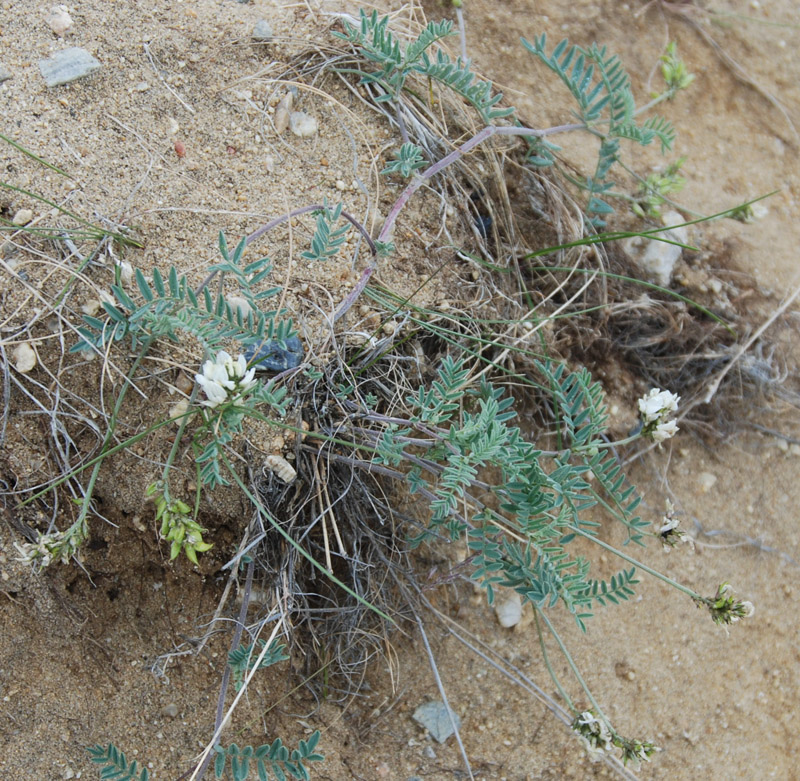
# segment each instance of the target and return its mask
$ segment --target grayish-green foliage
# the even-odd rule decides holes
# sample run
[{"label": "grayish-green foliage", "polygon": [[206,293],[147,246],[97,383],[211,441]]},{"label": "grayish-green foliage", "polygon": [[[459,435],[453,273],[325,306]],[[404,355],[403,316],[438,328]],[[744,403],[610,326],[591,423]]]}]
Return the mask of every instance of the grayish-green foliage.
[{"label": "grayish-green foliage", "polygon": [[398,173],[404,178],[408,178],[414,171],[425,167],[427,163],[423,156],[423,152],[420,147],[410,142],[403,144],[395,154],[395,160],[389,162],[381,172],[382,174],[387,175],[394,173]]},{"label": "grayish-green foliage", "polygon": [[[265,644],[264,640],[259,640],[256,644],[242,645],[228,654],[228,663],[231,669],[235,688],[238,692],[243,685],[245,678],[256,662]],[[281,661],[289,659],[285,645],[276,640],[270,645],[259,665],[259,669],[268,667]]]},{"label": "grayish-green foliage", "polygon": [[199,294],[192,289],[185,275],[179,275],[174,266],[169,269],[166,279],[158,269],[154,267],[150,283],[138,268],[134,273],[140,298],[138,302],[120,285],[114,284],[111,288],[117,303],[102,302],[107,319],[84,315],[86,325],[78,328],[82,339],[70,350],[103,349],[111,342],[130,337],[134,350],[147,341],[163,338],[178,342],[180,332],[192,334],[210,351],[216,351],[226,340],[235,339],[244,347],[275,339],[283,347],[286,339],[295,334],[291,319],[282,319],[277,311],[260,311],[259,303],[280,293],[280,288],[270,288],[256,293],[255,287],[269,276],[273,267],[267,257],[242,266],[245,239],[240,242],[233,255],[229,255],[224,235],[220,233],[220,248],[224,262],[211,267],[211,271],[230,273],[236,280],[242,293],[253,309],[244,316],[240,307],[232,308],[220,291],[214,297],[206,285]]},{"label": "grayish-green foliage", "polygon": [[146,768],[139,768],[137,761],[129,763],[124,753],[111,743],[104,747],[100,744],[87,748],[93,763],[105,765],[100,772],[100,778],[104,781],[149,781],[149,774]]},{"label": "grayish-green foliage", "polygon": [[297,748],[290,752],[278,737],[272,744],[265,744],[256,748],[250,746],[239,748],[236,743],[224,749],[219,743],[213,748],[217,753],[214,769],[216,779],[222,779],[226,765],[230,759],[231,778],[235,781],[246,781],[250,773],[250,766],[253,761],[259,781],[267,781],[273,777],[279,781],[285,781],[289,777],[303,781],[308,781],[310,777],[308,770],[304,763],[322,762],[325,756],[315,752],[321,733],[316,730],[306,741],[300,740]]},{"label": "grayish-green foliage", "polygon": [[[421,388],[408,401],[414,410],[407,427],[387,426],[377,444],[376,462],[395,467],[405,463],[410,465],[407,477],[411,492],[424,492],[430,501],[431,513],[427,530],[411,541],[414,545],[443,532],[452,540],[465,537],[472,553],[473,577],[485,587],[491,603],[496,585],[512,588],[539,608],[553,607],[561,600],[583,629],[593,603],[616,603],[629,597],[636,582],[634,568],[620,572],[609,581],[589,579],[590,562],[570,553],[570,544],[578,531],[594,535],[598,523],[586,518],[587,511],[601,502],[627,527],[630,539],[640,543],[644,524],[633,512],[640,501],[611,454],[604,450],[607,413],[602,390],[585,369],[573,373],[548,361],[536,364],[550,393],[561,439],[560,451],[546,454],[525,438],[519,428],[509,424],[514,420],[513,399],[486,381],[477,389],[464,388],[468,373],[462,361],[443,360],[438,376],[429,389]],[[472,496],[482,470],[493,469],[500,473],[489,488],[497,495],[499,512],[482,504]],[[420,431],[429,437],[423,456],[415,455],[407,443],[413,430],[415,448],[420,447]],[[598,491],[587,478],[591,470],[600,486]]]},{"label": "grayish-green foliage", "polygon": [[416,40],[402,47],[396,36],[388,29],[388,16],[380,18],[375,10],[370,16],[362,8],[359,28],[345,23],[346,34],[333,33],[356,45],[364,58],[377,65],[379,69],[370,73],[361,73],[361,84],[377,83],[385,90],[384,94],[376,97],[377,101],[398,100],[409,76],[413,74],[433,79],[445,85],[468,101],[480,114],[483,120],[488,124],[493,120],[513,114],[513,108],[496,108],[502,97],[501,93],[492,94],[492,82],[477,81],[467,65],[459,59],[454,61],[438,47],[432,56],[431,47],[439,41],[453,34],[452,23],[448,20],[429,23]]},{"label": "grayish-green foliage", "polygon": [[[522,39],[522,44],[560,78],[570,91],[578,106],[577,116],[587,129],[600,138],[600,149],[594,175],[586,178],[582,185],[590,194],[587,210],[595,227],[605,226],[603,216],[613,212],[613,208],[601,197],[613,187],[613,183],[607,180],[608,172],[618,158],[620,139],[626,139],[646,146],[657,138],[661,142],[662,152],[670,149],[676,135],[672,124],[660,116],[651,117],[640,124],[636,120],[636,106],[630,86],[630,79],[617,56],[608,54],[605,46],[600,47],[593,43],[588,49],[572,45],[565,39],[558,44],[550,55],[546,51],[546,37],[543,33],[532,42]],[[550,165],[553,161],[553,145],[538,142],[531,145],[529,160],[536,165]]]},{"label": "grayish-green foliage", "polygon": [[312,239],[310,250],[301,253],[301,257],[313,261],[325,260],[337,254],[345,240],[349,227],[347,223],[334,230],[333,227],[341,217],[342,207],[341,202],[331,209],[325,201],[322,209],[314,213],[317,217],[315,233]]}]

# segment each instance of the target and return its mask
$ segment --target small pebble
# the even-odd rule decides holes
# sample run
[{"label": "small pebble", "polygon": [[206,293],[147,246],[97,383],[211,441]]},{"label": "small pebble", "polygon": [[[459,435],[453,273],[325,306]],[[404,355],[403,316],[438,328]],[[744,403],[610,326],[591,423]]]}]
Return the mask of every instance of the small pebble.
[{"label": "small pebble", "polygon": [[432,701],[419,706],[413,714],[413,720],[426,729],[437,742],[443,743],[454,733],[453,722],[458,729],[462,724],[457,714],[450,710],[440,701]]},{"label": "small pebble", "polygon": [[277,476],[283,483],[290,484],[297,478],[296,470],[282,456],[275,454],[271,454],[265,460],[265,464],[266,468]]},{"label": "small pebble", "polygon": [[175,387],[184,394],[190,394],[194,386],[194,381],[185,372],[181,371],[175,381]]},{"label": "small pebble", "polygon": [[507,598],[502,601],[495,604],[495,612],[501,626],[508,628],[515,626],[521,621],[522,615],[522,605],[520,595],[516,592],[512,592]]},{"label": "small pebble", "polygon": [[717,477],[712,473],[705,471],[699,474],[697,480],[700,493],[708,493],[717,481]]},{"label": "small pebble", "polygon": [[135,87],[135,91],[140,92],[144,92],[150,89],[150,85],[145,81],[140,81]]},{"label": "small pebble", "polygon": [[11,220],[15,225],[24,226],[31,222],[34,215],[32,210],[26,208],[22,208],[17,211]]},{"label": "small pebble", "polygon": [[425,758],[433,760],[437,758],[435,751],[432,746],[428,745],[423,750],[423,754]]},{"label": "small pebble", "polygon": [[265,19],[261,19],[254,26],[251,35],[252,39],[261,42],[268,42],[272,40],[273,36],[273,31],[270,24]]},{"label": "small pebble", "polygon": [[129,285],[133,280],[134,272],[131,264],[126,261],[121,261],[117,264],[120,272],[120,280],[123,285]]},{"label": "small pebble", "polygon": [[389,336],[393,335],[397,329],[397,325],[394,321],[390,320],[385,323],[382,328],[383,333]]},{"label": "small pebble", "polygon": [[187,399],[181,399],[173,405],[172,405],[169,411],[170,419],[175,420],[176,424],[180,424],[183,417],[189,409],[189,403]]},{"label": "small pebble", "polygon": [[30,372],[35,366],[37,362],[36,354],[32,347],[26,343],[22,343],[15,348],[12,354],[17,371],[24,374]]},{"label": "small pebble", "polygon": [[174,703],[170,703],[163,708],[161,712],[163,716],[171,718],[175,718],[178,714],[179,710],[177,705]]},{"label": "small pebble", "polygon": [[294,107],[294,99],[295,97],[294,92],[290,91],[285,94],[277,104],[276,109],[285,108],[287,112],[291,112]]},{"label": "small pebble", "polygon": [[101,67],[101,63],[86,50],[78,47],[72,47],[54,54],[51,58],[39,60],[39,69],[48,87],[54,87],[68,83],[89,75]]},{"label": "small pebble", "polygon": [[280,106],[276,109],[274,123],[276,133],[279,135],[283,134],[289,125],[290,119],[290,113],[285,107]]},{"label": "small pebble", "polygon": [[1,64],[0,65],[0,83],[12,78],[13,75],[11,71]]},{"label": "small pebble", "polygon": [[316,134],[318,130],[318,124],[315,118],[303,112],[296,111],[291,113],[289,121],[290,128],[293,134],[299,137],[310,137]]},{"label": "small pebble", "polygon": [[229,295],[226,298],[226,302],[231,308],[235,314],[237,310],[241,313],[243,320],[246,321],[248,314],[252,312],[253,310],[249,302],[243,296]]},{"label": "small pebble", "polygon": [[66,5],[59,5],[52,8],[47,18],[47,22],[51,29],[56,35],[61,36],[72,27],[73,21],[69,14]]}]

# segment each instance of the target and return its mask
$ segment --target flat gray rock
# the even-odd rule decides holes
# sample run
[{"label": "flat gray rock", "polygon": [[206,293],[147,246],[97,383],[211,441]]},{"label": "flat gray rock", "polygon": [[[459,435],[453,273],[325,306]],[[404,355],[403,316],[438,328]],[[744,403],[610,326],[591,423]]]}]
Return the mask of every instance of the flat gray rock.
[{"label": "flat gray rock", "polygon": [[273,36],[273,31],[268,21],[264,19],[260,19],[255,25],[251,34],[252,39],[261,42],[268,42],[272,40]]},{"label": "flat gray rock", "polygon": [[444,743],[454,732],[453,721],[458,729],[461,724],[460,719],[457,714],[450,710],[440,701],[432,701],[419,706],[413,714],[413,719],[428,731],[431,736],[439,743]]},{"label": "flat gray rock", "polygon": [[0,65],[0,83],[12,78],[13,75],[11,71],[1,64]]},{"label": "flat gray rock", "polygon": [[50,58],[39,61],[39,69],[48,87],[52,87],[65,84],[89,75],[101,67],[101,63],[87,51],[78,47],[71,47],[55,54]]}]

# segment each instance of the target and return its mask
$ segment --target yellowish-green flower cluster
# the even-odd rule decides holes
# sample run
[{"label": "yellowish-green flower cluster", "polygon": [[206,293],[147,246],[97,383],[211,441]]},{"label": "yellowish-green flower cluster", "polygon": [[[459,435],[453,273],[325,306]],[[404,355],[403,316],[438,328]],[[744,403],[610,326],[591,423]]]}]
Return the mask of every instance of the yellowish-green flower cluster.
[{"label": "yellowish-green flower cluster", "polygon": [[156,512],[156,519],[161,521],[160,536],[171,543],[170,560],[174,560],[183,549],[187,557],[193,564],[198,564],[197,553],[202,553],[211,549],[213,545],[203,541],[202,533],[207,530],[191,517],[191,507],[182,501],[170,499],[162,484],[157,482],[150,485],[147,490],[147,496],[155,496]]}]

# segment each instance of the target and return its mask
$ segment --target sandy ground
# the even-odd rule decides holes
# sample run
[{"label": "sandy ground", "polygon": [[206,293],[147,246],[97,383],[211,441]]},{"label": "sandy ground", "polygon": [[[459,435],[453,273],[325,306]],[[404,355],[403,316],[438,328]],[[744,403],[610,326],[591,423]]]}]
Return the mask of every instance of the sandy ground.
[{"label": "sandy ground", "polygon": [[[86,3],[68,7],[75,27],[60,41],[47,26],[48,2],[4,3],[0,21],[0,61],[14,76],[0,85],[0,131],[76,177],[71,182],[0,146],[1,179],[41,193],[96,221],[103,216],[134,226],[147,243],[126,257],[143,270],[172,263],[197,276],[214,258],[218,230],[238,236],[299,204],[342,197],[371,228],[391,198],[369,164],[396,141],[387,127],[335,83],[300,86],[298,106],[319,118],[320,132],[312,140],[274,134],[273,109],[293,73],[280,66],[309,41],[329,42],[326,13],[357,5],[215,1]],[[708,448],[687,434],[635,465],[633,474],[655,519],[669,496],[698,537],[695,549],[665,554],[655,545],[641,559],[705,594],[727,579],[756,606],[756,616],[725,633],[690,604],[654,582],[644,581],[634,603],[600,612],[583,637],[566,615],[558,625],[595,694],[622,732],[654,740],[663,750],[639,777],[665,779],[798,779],[797,709],[800,662],[794,602],[798,593],[798,455],[786,439],[746,430],[723,447]],[[0,528],[0,777],[42,780],[96,777],[83,747],[112,741],[151,768],[153,779],[177,779],[209,738],[229,636],[214,635],[201,655],[174,656],[160,677],[152,665],[170,651],[185,650],[214,612],[224,583],[213,555],[198,570],[169,562],[143,509],[141,493],[154,471],[146,450],[100,480],[101,509],[119,528],[97,521],[83,570],[68,566],[33,575],[15,560],[14,487],[33,485],[47,474],[46,425],[16,398],[7,425],[2,478],[8,487],[6,521]],[[763,90],[746,83],[680,12],[684,4],[516,0],[500,3],[469,0],[466,10],[468,51],[480,70],[495,81],[528,122],[541,126],[562,122],[569,107],[559,89],[518,45],[519,36],[606,43],[633,73],[636,94],[646,96],[665,42],[675,39],[697,83],[661,109],[680,131],[676,153],[689,155],[681,204],[709,214],[774,189],[767,216],[752,225],[724,221],[693,232],[694,242],[727,248],[725,260],[752,274],[777,305],[797,283],[798,137],[789,119],[800,125],[800,22],[792,2],[723,2],[715,8],[755,18],[708,25],[702,14],[693,17]],[[455,742],[435,745],[410,719],[416,705],[438,695],[420,638],[397,639],[391,671],[377,664],[366,688],[347,705],[314,702],[297,677],[272,667],[252,687],[230,739],[261,744],[280,734],[289,744],[319,728],[325,761],[312,775],[324,779],[446,779],[467,777]],[[428,635],[451,703],[463,719],[462,739],[476,778],[512,780],[613,777],[612,768],[590,763],[568,731],[541,704],[431,622]],[[467,588],[450,586],[436,591],[437,606],[550,693],[552,688],[529,620],[515,630],[499,630],[493,613]],[[286,230],[265,245],[289,291],[285,304],[315,329],[314,310],[340,300],[358,277],[346,261],[332,261],[322,273],[288,249],[298,238]],[[48,90],[39,76],[37,61],[68,45],[87,48],[104,68],[83,82]],[[434,230],[419,213],[395,236],[402,261],[381,270],[381,280],[400,289],[426,270],[412,233]],[[96,368],[63,355],[44,338],[40,355],[49,370],[84,375],[85,389],[97,391]],[[2,305],[4,327],[17,328],[35,303],[10,284]],[[218,548],[235,544],[242,526],[221,498]],[[268,47],[249,40],[254,23],[268,19],[277,37]],[[19,194],[0,194],[4,216],[28,204]],[[791,419],[764,418],[770,429],[790,432]],[[192,372],[192,354],[170,356]],[[645,167],[655,159],[643,153],[631,163]],[[431,2],[424,11],[437,18],[444,9]],[[567,150],[579,164],[583,150]],[[42,270],[29,260],[33,280]]]}]

